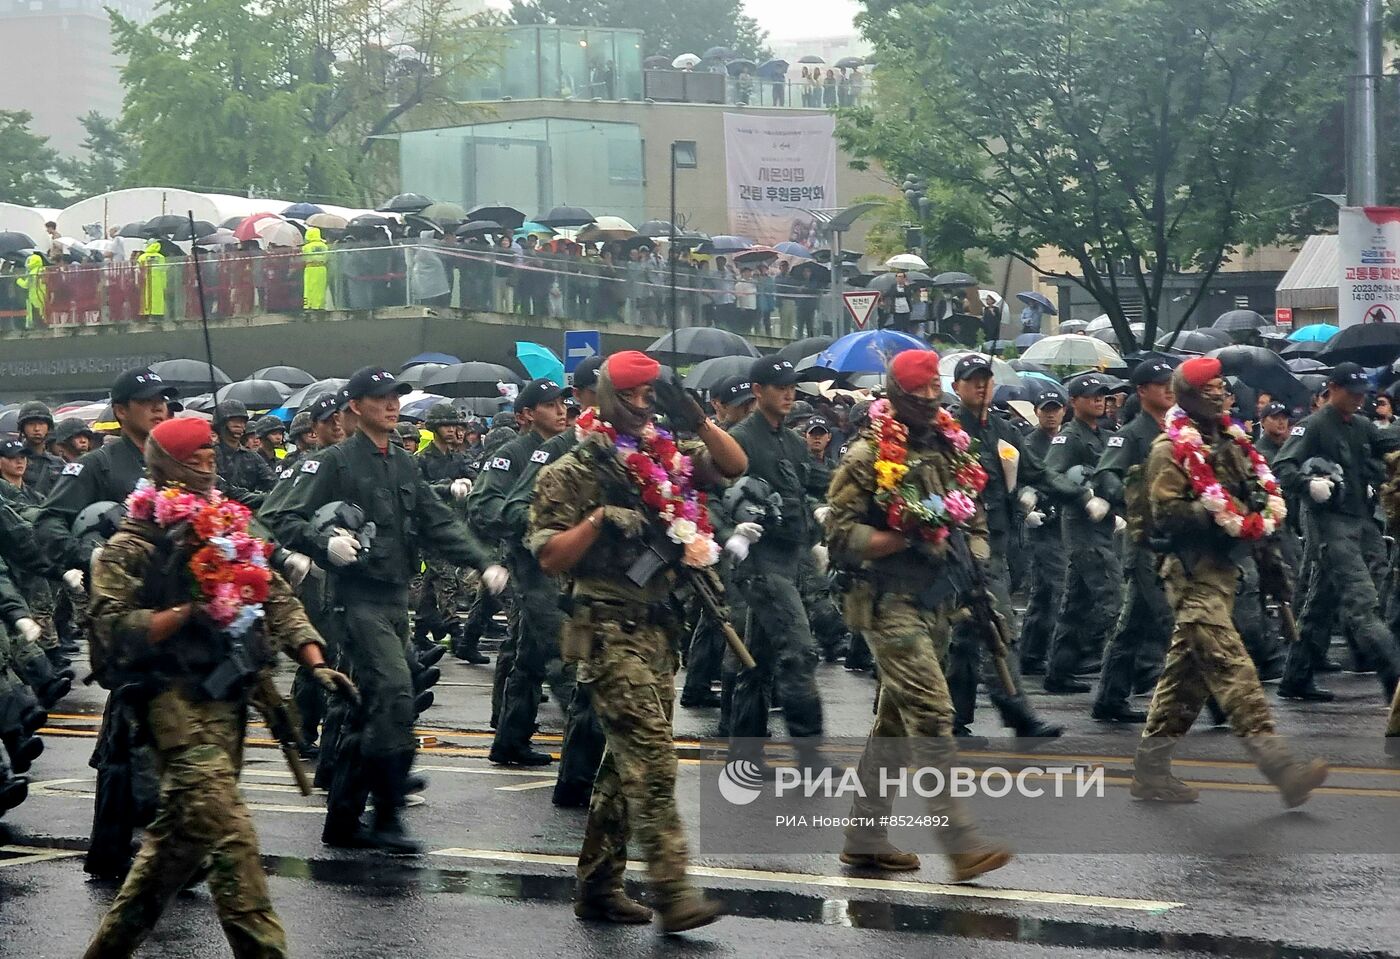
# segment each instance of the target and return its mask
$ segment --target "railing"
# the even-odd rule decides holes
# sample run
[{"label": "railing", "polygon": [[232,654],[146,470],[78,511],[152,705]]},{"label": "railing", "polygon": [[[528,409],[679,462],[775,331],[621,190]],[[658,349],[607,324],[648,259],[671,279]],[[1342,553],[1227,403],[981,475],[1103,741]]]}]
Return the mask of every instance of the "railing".
[{"label": "railing", "polygon": [[[201,253],[199,259],[206,314],[213,320],[264,313],[307,314],[417,306],[566,319],[572,324],[668,325],[673,297],[669,265],[658,258],[613,263],[608,257],[434,243],[371,246],[347,244],[310,258],[298,251]],[[0,272],[0,329],[9,332],[31,329],[113,326],[200,319],[199,290],[193,258],[173,255],[161,262],[50,266],[40,274],[42,307],[30,310],[19,272]],[[742,333],[800,337],[829,331],[828,291],[824,282],[804,283],[778,275],[753,274],[751,291],[740,276],[686,259],[676,264],[674,298],[679,326],[717,326]]]}]

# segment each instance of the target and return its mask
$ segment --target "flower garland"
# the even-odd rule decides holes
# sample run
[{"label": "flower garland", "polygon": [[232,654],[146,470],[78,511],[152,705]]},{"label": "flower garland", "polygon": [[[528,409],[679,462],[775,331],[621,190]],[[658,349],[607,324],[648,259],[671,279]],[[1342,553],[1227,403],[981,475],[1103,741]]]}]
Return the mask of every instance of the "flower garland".
[{"label": "flower garland", "polygon": [[1272,534],[1285,521],[1287,509],[1279,486],[1264,457],[1256,450],[1243,428],[1226,414],[1221,417],[1220,428],[1248,456],[1252,470],[1251,485],[1266,496],[1262,511],[1243,512],[1235,499],[1223,488],[1208,458],[1202,435],[1189,416],[1180,406],[1174,406],[1166,416],[1166,434],[1171,442],[1174,459],[1187,473],[1196,496],[1218,526],[1231,537],[1255,541]]},{"label": "flower garland", "polygon": [[907,482],[908,428],[898,421],[888,400],[882,399],[872,405],[869,412],[877,453],[874,465],[876,480],[875,502],[886,510],[886,522],[892,530],[908,534],[916,533],[927,541],[937,543],[949,538],[952,527],[964,525],[976,514],[976,499],[988,482],[988,475],[974,454],[970,437],[947,410],[939,408],[934,426],[954,450],[956,489],[944,493],[924,495],[912,482]]},{"label": "flower garland", "polygon": [[691,458],[680,452],[671,434],[648,423],[640,438],[620,433],[609,423],[599,417],[596,410],[590,408],[579,417],[575,425],[580,438],[596,433],[604,436],[615,446],[619,460],[639,486],[643,503],[656,512],[665,525],[668,538],[684,547],[683,562],[689,566],[700,568],[714,565],[721,555],[708,514],[706,494],[694,489],[692,480],[693,466]]},{"label": "flower garland", "polygon": [[247,532],[252,513],[242,504],[224,498],[216,489],[205,496],[174,486],[159,488],[144,478],[126,500],[127,515],[135,519],[150,521],[165,529],[187,523],[197,545],[187,566],[194,579],[198,607],[218,626],[236,637],[244,634],[264,614],[263,605],[269,594],[271,575],[268,560],[275,547]]}]

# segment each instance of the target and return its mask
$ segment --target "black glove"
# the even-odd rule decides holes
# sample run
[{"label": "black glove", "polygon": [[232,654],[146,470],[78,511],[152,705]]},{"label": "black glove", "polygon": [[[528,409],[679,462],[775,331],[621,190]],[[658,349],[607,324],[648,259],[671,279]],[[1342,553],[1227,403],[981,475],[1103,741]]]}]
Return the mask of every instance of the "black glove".
[{"label": "black glove", "polygon": [[667,416],[674,430],[692,433],[697,432],[701,423],[706,417],[703,409],[695,399],[679,385],[663,377],[657,380],[654,385],[656,407]]}]

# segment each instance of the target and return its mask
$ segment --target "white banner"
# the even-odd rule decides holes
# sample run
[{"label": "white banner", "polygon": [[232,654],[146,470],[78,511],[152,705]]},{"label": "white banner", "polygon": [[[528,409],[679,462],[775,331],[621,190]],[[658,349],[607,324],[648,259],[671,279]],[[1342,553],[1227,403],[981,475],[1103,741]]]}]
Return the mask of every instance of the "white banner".
[{"label": "white banner", "polygon": [[1343,328],[1363,322],[1400,322],[1400,207],[1346,207],[1339,212],[1339,325]]},{"label": "white banner", "polygon": [[729,223],[731,232],[767,246],[791,240],[809,248],[827,244],[807,210],[836,208],[836,147],[834,139],[834,116],[825,113],[812,116],[774,116],[728,113],[724,117]]}]

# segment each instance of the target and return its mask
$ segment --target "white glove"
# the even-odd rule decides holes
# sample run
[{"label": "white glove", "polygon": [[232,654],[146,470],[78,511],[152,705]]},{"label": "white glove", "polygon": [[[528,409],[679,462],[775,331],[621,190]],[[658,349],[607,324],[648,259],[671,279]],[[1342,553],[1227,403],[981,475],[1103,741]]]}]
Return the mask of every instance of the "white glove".
[{"label": "white glove", "polygon": [[23,617],[16,621],[15,628],[25,642],[30,643],[36,643],[42,636],[43,631],[39,624],[33,619],[28,617]]},{"label": "white glove", "polygon": [[103,553],[104,547],[98,544],[93,550],[90,556],[90,564],[89,568],[90,572],[95,569]]},{"label": "white glove", "polygon": [[454,500],[459,501],[464,500],[472,490],[473,485],[470,479],[464,478],[459,478],[452,481],[449,488],[450,493]]},{"label": "white glove", "polygon": [[1035,489],[1030,487],[1024,487],[1018,496],[1018,502],[1024,512],[1030,513],[1035,510],[1038,500],[1038,495]]},{"label": "white glove", "polygon": [[1122,533],[1127,527],[1126,520],[1120,515],[1114,516],[1114,529],[1115,533]]},{"label": "white glove", "polygon": [[358,561],[361,548],[359,541],[353,536],[346,534],[341,534],[330,537],[327,546],[328,558],[333,565],[341,567],[352,565]]},{"label": "white glove", "polygon": [[1107,500],[1097,496],[1092,496],[1085,504],[1084,508],[1087,514],[1092,521],[1097,523],[1103,520],[1108,514],[1110,510],[1110,505]]},{"label": "white glove", "polygon": [[743,537],[750,544],[758,542],[762,538],[763,532],[763,528],[759,524],[751,522],[738,523],[735,528],[735,535]]},{"label": "white glove", "polygon": [[827,505],[822,505],[815,508],[813,513],[814,517],[818,523],[824,526],[827,522],[832,513],[831,507]]},{"label": "white glove", "polygon": [[300,586],[310,571],[313,564],[309,556],[295,552],[289,552],[282,565],[281,573],[290,586],[295,589]]},{"label": "white glove", "polygon": [[1040,511],[1032,511],[1026,514],[1024,521],[1025,526],[1032,529],[1039,528],[1045,523],[1046,518],[1046,514]]},{"label": "white glove", "polygon": [[[736,532],[725,543],[725,550],[738,562],[742,562],[748,557],[751,543],[742,533]],[[744,525],[755,525],[753,524],[740,524]]]},{"label": "white glove", "polygon": [[78,569],[70,569],[63,573],[61,579],[64,586],[74,597],[81,597],[86,595],[86,591],[84,583],[84,577],[82,571]]},{"label": "white glove", "polygon": [[1308,486],[1310,496],[1317,504],[1326,503],[1331,497],[1334,490],[1333,480],[1323,477],[1317,477],[1310,480]]},{"label": "white glove", "polygon": [[491,595],[499,595],[505,588],[509,580],[509,573],[504,567],[498,564],[492,564],[482,571],[482,581],[488,591]]},{"label": "white glove", "polygon": [[824,575],[829,567],[829,548],[824,544],[818,543],[811,548],[811,552],[816,570],[818,575]]}]

